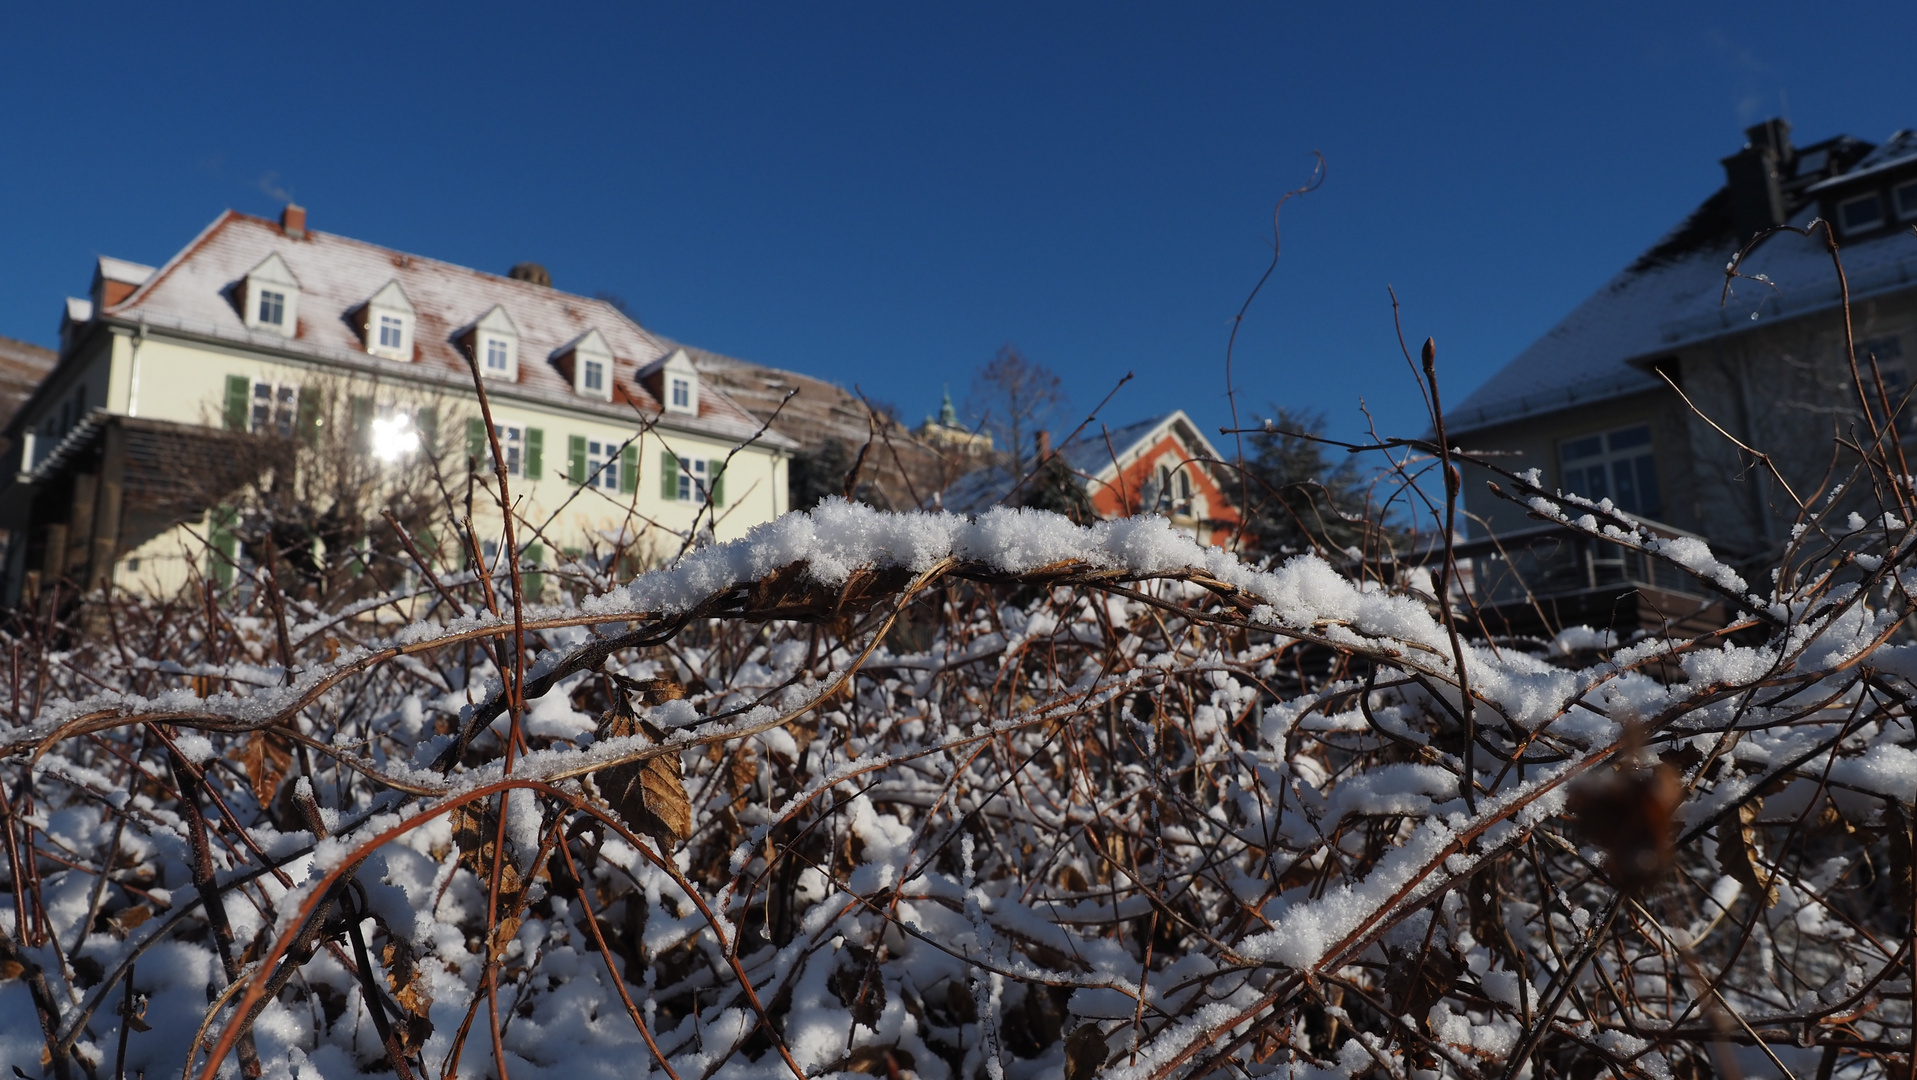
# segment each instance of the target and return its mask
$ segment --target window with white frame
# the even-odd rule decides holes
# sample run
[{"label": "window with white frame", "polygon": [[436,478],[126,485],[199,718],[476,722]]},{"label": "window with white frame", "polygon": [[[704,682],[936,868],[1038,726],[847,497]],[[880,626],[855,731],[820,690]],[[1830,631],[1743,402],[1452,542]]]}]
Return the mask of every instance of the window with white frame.
[{"label": "window with white frame", "polygon": [[596,485],[608,490],[617,491],[620,486],[620,444],[613,442],[588,441],[587,450],[588,459],[586,482],[588,486]]},{"label": "window with white frame", "polygon": [[708,491],[708,464],[706,460],[680,458],[678,481],[679,492],[678,497],[680,501],[705,501]]},{"label": "window with white frame", "polygon": [[1875,228],[1884,223],[1883,205],[1877,194],[1871,193],[1845,200],[1838,205],[1838,220],[1846,234],[1854,234]]},{"label": "window with white frame", "polygon": [[1917,218],[1917,179],[1898,186],[1894,191],[1893,198],[1899,217],[1905,219]]},{"label": "window with white frame", "polygon": [[1662,511],[1650,430],[1647,425],[1637,425],[1604,433],[1564,441],[1559,446],[1562,472],[1561,490],[1595,500],[1610,499],[1615,507],[1626,512],[1656,518]]},{"label": "window with white frame", "polygon": [[585,390],[596,392],[603,392],[605,385],[605,366],[602,361],[588,358],[583,361],[582,383]]},{"label": "window with white frame", "polygon": [[285,305],[286,297],[284,292],[270,289],[259,289],[256,322],[263,324],[278,327],[284,326]]},{"label": "window with white frame", "polygon": [[[522,468],[524,441],[524,429],[517,426],[495,425],[494,431],[499,443],[499,448],[505,459],[506,470],[509,475],[517,476],[522,475]],[[479,430],[483,433],[483,425]]]},{"label": "window with white frame", "polygon": [[691,384],[690,379],[675,377],[671,380],[670,395],[670,402],[672,407],[676,409],[691,409]]},{"label": "window with white frame", "polygon": [[298,417],[299,387],[255,380],[252,390],[250,421],[250,430],[257,434],[272,434],[289,438],[294,434]]},{"label": "window with white frame", "polygon": [[399,316],[380,314],[378,318],[377,338],[379,347],[384,350],[398,351],[402,348],[404,340],[404,322]]},{"label": "window with white frame", "polygon": [[504,375],[511,371],[511,358],[510,345],[503,337],[484,337],[484,366],[489,374]]}]

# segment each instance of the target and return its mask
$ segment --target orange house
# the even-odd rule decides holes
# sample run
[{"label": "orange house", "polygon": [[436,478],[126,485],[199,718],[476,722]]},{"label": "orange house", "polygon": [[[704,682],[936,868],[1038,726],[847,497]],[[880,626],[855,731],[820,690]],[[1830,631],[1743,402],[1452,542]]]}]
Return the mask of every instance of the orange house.
[{"label": "orange house", "polygon": [[[1054,451],[1084,487],[1092,507],[1101,518],[1117,518],[1153,512],[1168,517],[1174,526],[1190,533],[1201,543],[1227,547],[1242,530],[1242,515],[1227,493],[1234,475],[1196,425],[1180,409],[1116,429],[1088,428]],[[1004,466],[994,466],[963,476],[944,493],[943,504],[952,511],[977,513],[1004,500],[1016,481]],[[1039,454],[1050,453],[1044,433],[1039,434]]]}]

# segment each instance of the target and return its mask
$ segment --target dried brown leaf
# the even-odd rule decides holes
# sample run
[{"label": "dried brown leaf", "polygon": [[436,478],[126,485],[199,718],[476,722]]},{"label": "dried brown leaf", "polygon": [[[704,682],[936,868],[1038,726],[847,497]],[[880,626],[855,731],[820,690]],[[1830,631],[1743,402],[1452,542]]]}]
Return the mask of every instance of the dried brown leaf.
[{"label": "dried brown leaf", "polygon": [[432,997],[426,971],[419,965],[410,945],[404,941],[396,940],[388,943],[381,951],[386,977],[394,999],[405,1012],[404,1022],[396,1027],[404,1050],[409,1054],[421,1050],[434,1029],[429,1016]]},{"label": "dried brown leaf", "polygon": [[[683,783],[683,764],[677,751],[671,751],[637,762],[619,765],[595,772],[593,779],[611,809],[634,830],[652,836],[664,850],[691,836],[691,802]],[[645,705],[654,705],[685,697],[684,686],[669,680],[631,680],[613,676],[612,707],[601,719],[596,737],[601,740],[641,733],[656,744],[665,742],[665,731],[636,715],[630,697],[637,695]]]},{"label": "dried brown leaf", "polygon": [[1776,904],[1778,891],[1774,875],[1766,870],[1758,845],[1754,823],[1761,808],[1761,800],[1753,799],[1740,805],[1735,814],[1720,821],[1716,828],[1717,860],[1720,870],[1759,896],[1766,907]]},{"label": "dried brown leaf", "polygon": [[263,730],[250,733],[242,751],[241,763],[252,791],[261,806],[269,806],[273,801],[280,784],[290,770],[293,758],[291,741],[279,733]]},{"label": "dried brown leaf", "polygon": [[[1675,770],[1661,761],[1652,767],[1626,767],[1589,774],[1569,793],[1568,808],[1575,817],[1577,830],[1584,839],[1602,849],[1607,857],[1605,871],[1614,886],[1625,894],[1638,894],[1661,879],[1675,863],[1676,810],[1682,796],[1682,784]],[[1630,725],[1625,733],[1623,758],[1628,760],[1642,743],[1642,732]]]},{"label": "dried brown leaf", "polygon": [[[454,842],[459,852],[458,865],[473,872],[480,882],[482,889],[489,888],[495,860],[499,818],[494,800],[488,799],[478,805],[468,804],[454,811],[451,820]],[[516,934],[521,920],[518,915],[525,884],[517,867],[509,858],[501,864],[497,909],[497,933],[495,939],[502,946]]]},{"label": "dried brown leaf", "polygon": [[1106,1062],[1109,1054],[1107,1039],[1096,1023],[1086,1023],[1074,1030],[1065,1042],[1066,1061],[1065,1080],[1090,1080]]}]

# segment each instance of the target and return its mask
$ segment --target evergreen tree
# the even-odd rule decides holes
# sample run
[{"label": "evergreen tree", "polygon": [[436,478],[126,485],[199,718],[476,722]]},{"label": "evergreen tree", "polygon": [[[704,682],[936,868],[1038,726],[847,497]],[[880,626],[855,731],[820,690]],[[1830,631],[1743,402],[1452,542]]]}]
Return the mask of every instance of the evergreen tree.
[{"label": "evergreen tree", "polygon": [[1335,551],[1364,545],[1370,513],[1365,478],[1354,458],[1343,454],[1334,465],[1322,444],[1301,436],[1322,430],[1326,418],[1318,412],[1277,408],[1266,429],[1249,437],[1251,456],[1242,463],[1248,487],[1247,525],[1263,551],[1274,554],[1304,551],[1319,547]]}]

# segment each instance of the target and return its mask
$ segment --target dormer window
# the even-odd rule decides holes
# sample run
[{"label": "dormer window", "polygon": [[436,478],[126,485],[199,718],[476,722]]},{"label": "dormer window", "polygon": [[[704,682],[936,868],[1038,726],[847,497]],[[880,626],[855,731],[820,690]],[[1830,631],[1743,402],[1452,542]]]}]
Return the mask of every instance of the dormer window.
[{"label": "dormer window", "polygon": [[503,307],[495,306],[473,323],[461,337],[481,372],[485,377],[507,381],[517,381],[517,348],[519,337],[516,327]]},{"label": "dormer window", "polygon": [[572,385],[574,392],[580,396],[606,401],[611,401],[614,361],[609,346],[597,329],[591,329],[561,347],[552,354],[553,362]]},{"label": "dormer window", "polygon": [[650,391],[655,394],[666,412],[694,416],[699,414],[699,379],[697,370],[684,350],[680,348],[660,362],[657,368],[648,368],[643,380]]},{"label": "dormer window", "polygon": [[1903,219],[1917,218],[1917,179],[1900,185],[1894,190],[1893,199],[1899,217]]},{"label": "dormer window", "polygon": [[356,320],[367,352],[394,360],[409,361],[413,358],[413,331],[415,311],[407,296],[396,280],[389,282],[372,295],[358,311]]},{"label": "dormer window", "polygon": [[1883,207],[1879,197],[1875,192],[1842,201],[1838,207],[1839,222],[1846,235],[1853,235],[1879,227],[1884,221]]},{"label": "dormer window", "polygon": [[248,273],[242,285],[239,306],[247,327],[291,337],[297,334],[297,303],[299,295],[299,284],[280,255],[275,252]]}]

